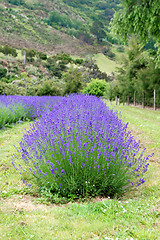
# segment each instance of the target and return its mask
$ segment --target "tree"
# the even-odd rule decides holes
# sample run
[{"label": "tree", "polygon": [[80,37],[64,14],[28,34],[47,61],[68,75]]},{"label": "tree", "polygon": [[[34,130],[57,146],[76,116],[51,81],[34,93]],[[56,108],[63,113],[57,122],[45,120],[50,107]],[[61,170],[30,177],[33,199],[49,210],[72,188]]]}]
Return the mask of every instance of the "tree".
[{"label": "tree", "polygon": [[11,49],[11,54],[13,57],[17,57],[18,54],[17,53],[16,49],[14,48]]},{"label": "tree", "polygon": [[91,29],[91,33],[96,36],[97,40],[97,48],[99,43],[100,42],[101,42],[104,37],[105,39],[106,35],[106,34],[104,30],[104,26],[102,22],[98,20],[97,20],[93,22]]},{"label": "tree", "polygon": [[31,63],[33,61],[35,56],[36,56],[36,51],[33,49],[28,49],[26,52],[26,57]]},{"label": "tree", "polygon": [[42,86],[40,86],[37,92],[37,95],[40,96],[60,96],[61,94],[61,92],[59,88],[55,86],[52,80],[47,80],[43,82]]},{"label": "tree", "polygon": [[18,5],[24,5],[25,2],[22,0],[8,0],[8,2],[14,5],[20,6]]},{"label": "tree", "polygon": [[140,71],[147,68],[149,56],[148,58],[147,53],[143,52],[143,49],[141,45],[137,43],[137,39],[136,38],[132,38],[129,42],[129,46],[126,49],[126,54],[123,55],[121,61],[121,65],[117,70],[116,79],[118,80],[118,84],[120,92],[123,95],[129,95],[133,97],[134,91],[142,91],[142,89],[140,89],[139,82],[138,74],[139,72]]},{"label": "tree", "polygon": [[122,0],[124,8],[115,13],[114,17],[111,24],[114,32],[119,35],[120,35],[126,40],[129,36],[134,34],[139,36],[138,37],[144,42],[145,42],[152,39],[153,38],[155,39],[157,43],[160,43],[160,31],[159,27],[160,17],[160,6],[159,8],[160,1],[158,0]]},{"label": "tree", "polygon": [[87,25],[85,25],[85,24],[81,26],[76,33],[76,37],[85,42],[89,44],[93,44],[93,40],[94,40],[90,33],[90,31]]},{"label": "tree", "polygon": [[26,58],[29,62],[33,62],[34,58],[36,55],[36,51],[33,49],[22,49],[21,54],[24,55],[24,65],[25,63]]},{"label": "tree", "polygon": [[3,48],[4,47],[0,46],[0,52],[3,53]]},{"label": "tree", "polygon": [[7,55],[12,55],[14,57],[18,56],[17,55],[16,49],[11,47],[10,46],[6,44],[6,46],[5,44],[1,51],[3,52],[3,55],[4,53],[7,59]]},{"label": "tree", "polygon": [[63,78],[65,82],[65,85],[64,94],[79,93],[82,88],[82,84],[83,84],[82,80],[83,76],[82,78],[82,73],[76,68],[71,67],[68,72],[63,75]]}]

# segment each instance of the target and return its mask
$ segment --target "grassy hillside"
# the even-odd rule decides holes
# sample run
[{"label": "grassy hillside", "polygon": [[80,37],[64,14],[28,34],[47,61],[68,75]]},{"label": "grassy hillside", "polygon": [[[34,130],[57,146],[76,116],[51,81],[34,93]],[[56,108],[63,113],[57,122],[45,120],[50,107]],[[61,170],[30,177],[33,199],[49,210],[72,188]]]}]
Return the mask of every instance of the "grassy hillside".
[{"label": "grassy hillside", "polygon": [[43,18],[40,14],[40,12],[34,12],[34,11],[18,7],[12,7],[6,8],[3,4],[0,10],[0,24],[1,28],[0,35],[0,45],[8,44],[15,47],[20,48],[32,48],[38,50],[44,51],[52,54],[63,51],[67,51],[70,53],[75,53],[80,54],[88,50],[92,52],[94,47],[83,44],[83,51],[79,40],[72,37],[47,25],[47,24],[43,22]]},{"label": "grassy hillside", "polygon": [[[104,3],[97,0],[91,1],[76,1],[58,0],[54,1],[48,0],[46,1],[42,0],[38,1],[22,0],[0,0],[0,45],[8,44],[15,47],[20,48],[24,47],[44,51],[50,53],[55,53],[63,51],[78,55],[95,52],[96,48],[84,42],[82,38],[77,39],[77,32],[84,27],[89,29],[94,20],[98,19],[103,22],[106,33],[108,30],[108,25],[111,18],[113,16],[114,10],[118,8],[119,1],[107,1]],[[73,23],[75,25],[71,26],[60,24],[59,22],[48,25],[46,21],[52,12],[56,13]],[[108,37],[111,38],[108,32]]]},{"label": "grassy hillside", "polygon": [[116,62],[108,58],[104,55],[101,53],[94,55],[94,58],[96,62],[99,67],[99,68],[102,72],[106,72],[108,74],[112,74],[110,73],[115,72],[116,68],[119,65]]}]

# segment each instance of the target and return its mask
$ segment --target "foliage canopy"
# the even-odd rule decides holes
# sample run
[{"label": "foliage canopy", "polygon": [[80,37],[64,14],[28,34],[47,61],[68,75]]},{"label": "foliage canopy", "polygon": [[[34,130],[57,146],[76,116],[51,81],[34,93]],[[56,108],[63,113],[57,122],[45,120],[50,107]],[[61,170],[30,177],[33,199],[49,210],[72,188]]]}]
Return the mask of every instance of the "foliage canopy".
[{"label": "foliage canopy", "polygon": [[133,34],[138,35],[140,39],[144,42],[148,41],[153,38],[158,42],[156,43],[160,43],[160,28],[159,24],[160,20],[160,6],[159,8],[160,1],[158,0],[150,1],[152,0],[123,0],[123,9],[122,9],[115,13],[112,23],[113,30],[116,34],[121,35],[125,39],[131,35]]}]

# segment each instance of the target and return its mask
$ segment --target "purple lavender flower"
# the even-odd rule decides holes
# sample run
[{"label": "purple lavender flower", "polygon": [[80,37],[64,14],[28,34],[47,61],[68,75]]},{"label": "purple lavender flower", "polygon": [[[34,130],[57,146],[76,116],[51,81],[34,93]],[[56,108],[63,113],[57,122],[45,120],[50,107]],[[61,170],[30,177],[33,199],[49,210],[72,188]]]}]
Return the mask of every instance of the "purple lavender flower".
[{"label": "purple lavender flower", "polygon": [[[37,98],[29,105],[33,115],[38,118],[31,126],[30,130],[24,135],[19,147],[18,152],[24,162],[34,173],[38,180],[38,175],[42,179],[41,184],[44,180],[44,185],[49,186],[53,193],[59,193],[63,196],[69,196],[70,194],[83,195],[87,192],[87,194],[95,194],[111,195],[123,193],[128,187],[144,183],[144,179],[143,174],[148,170],[148,158],[143,157],[144,151],[140,152],[139,144],[127,130],[127,124],[124,124],[117,114],[110,110],[102,100],[94,96],[72,95],[68,97],[42,99]],[[13,158],[14,168],[23,173],[23,171],[18,164],[18,159],[15,154]],[[44,111],[44,106],[48,100],[50,107]],[[86,188],[85,182],[89,182],[90,188]],[[94,185],[94,189],[90,187]]]}]

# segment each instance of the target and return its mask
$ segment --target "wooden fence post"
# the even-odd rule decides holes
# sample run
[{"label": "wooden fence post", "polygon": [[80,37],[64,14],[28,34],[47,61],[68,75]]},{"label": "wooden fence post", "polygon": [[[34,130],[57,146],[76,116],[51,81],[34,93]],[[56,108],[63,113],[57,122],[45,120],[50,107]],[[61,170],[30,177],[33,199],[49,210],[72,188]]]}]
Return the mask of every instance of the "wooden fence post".
[{"label": "wooden fence post", "polygon": [[142,97],[142,107],[143,109],[145,105],[144,98],[144,92],[143,90]]},{"label": "wooden fence post", "polygon": [[127,105],[129,105],[129,94],[128,97]]},{"label": "wooden fence post", "polygon": [[154,88],[154,110],[156,110],[156,90]]},{"label": "wooden fence post", "polygon": [[136,91],[134,91],[134,106],[136,106]]},{"label": "wooden fence post", "polygon": [[123,107],[124,105],[124,94],[123,96]]},{"label": "wooden fence post", "polygon": [[117,95],[115,100],[116,102],[116,106],[117,104],[117,99],[118,101],[117,97]]}]

